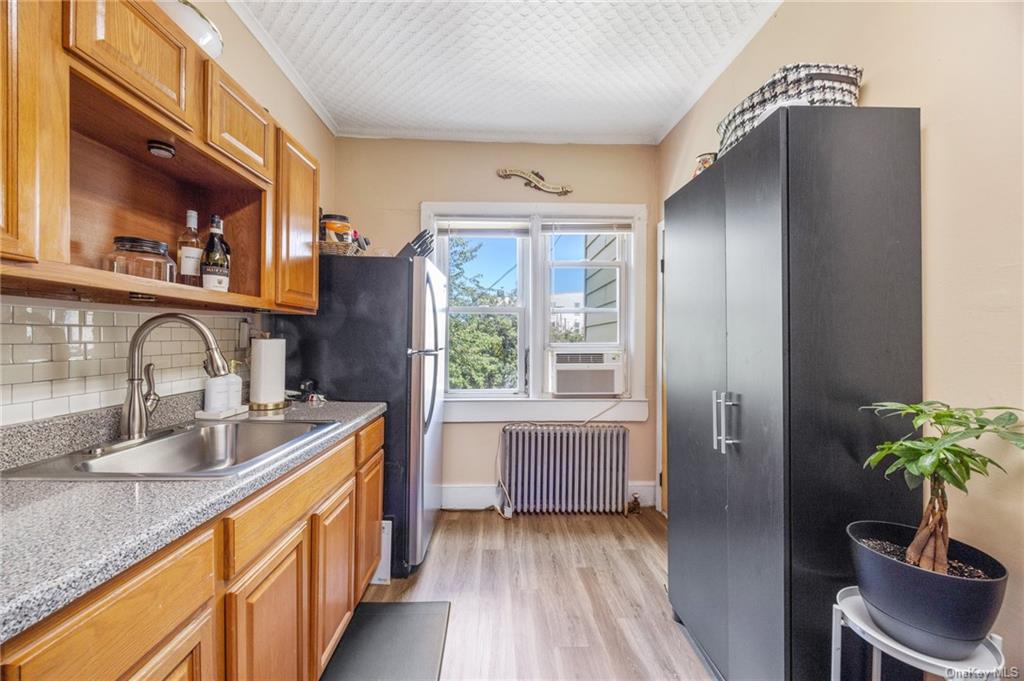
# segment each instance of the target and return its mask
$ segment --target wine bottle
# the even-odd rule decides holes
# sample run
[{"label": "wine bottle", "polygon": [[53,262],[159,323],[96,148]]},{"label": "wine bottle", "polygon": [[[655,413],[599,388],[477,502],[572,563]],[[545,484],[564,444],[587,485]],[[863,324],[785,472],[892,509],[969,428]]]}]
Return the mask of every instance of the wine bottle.
[{"label": "wine bottle", "polygon": [[228,291],[230,271],[230,261],[229,248],[223,236],[224,229],[222,219],[217,215],[212,215],[209,236],[202,255],[200,268],[203,288],[218,291]]},{"label": "wine bottle", "polygon": [[200,274],[200,263],[203,250],[197,229],[198,215],[195,210],[188,210],[186,214],[186,230],[177,238],[177,256],[178,282],[193,286],[200,286],[202,282]]}]

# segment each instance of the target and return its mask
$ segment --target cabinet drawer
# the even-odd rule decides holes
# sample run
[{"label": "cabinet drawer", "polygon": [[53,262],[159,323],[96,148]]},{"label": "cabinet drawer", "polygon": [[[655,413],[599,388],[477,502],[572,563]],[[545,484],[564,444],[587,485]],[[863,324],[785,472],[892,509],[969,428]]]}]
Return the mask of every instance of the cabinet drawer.
[{"label": "cabinet drawer", "polygon": [[315,504],[341,485],[355,471],[355,440],[350,437],[299,473],[259,494],[252,500],[225,514],[225,532],[226,576],[230,579],[259,555],[291,526],[313,508]]},{"label": "cabinet drawer", "polygon": [[272,179],[273,123],[268,113],[232,79],[212,61],[206,61],[207,112],[207,142],[222,151],[240,164],[268,181]]},{"label": "cabinet drawer", "polygon": [[368,460],[379,450],[383,447],[384,441],[384,417],[379,417],[373,422],[361,430],[357,435],[356,439],[357,459],[356,463],[360,466]]},{"label": "cabinet drawer", "polygon": [[214,595],[214,533],[208,530],[132,577],[107,590],[82,610],[58,622],[18,649],[4,651],[7,658],[3,665],[3,678],[30,681],[37,679],[111,679],[120,677],[141,659],[158,643],[174,631]]},{"label": "cabinet drawer", "polygon": [[64,42],[67,50],[126,88],[136,96],[169,116],[190,132],[197,127],[200,115],[200,93],[192,87],[199,82],[198,48],[152,3],[129,0],[73,0],[65,3]]}]

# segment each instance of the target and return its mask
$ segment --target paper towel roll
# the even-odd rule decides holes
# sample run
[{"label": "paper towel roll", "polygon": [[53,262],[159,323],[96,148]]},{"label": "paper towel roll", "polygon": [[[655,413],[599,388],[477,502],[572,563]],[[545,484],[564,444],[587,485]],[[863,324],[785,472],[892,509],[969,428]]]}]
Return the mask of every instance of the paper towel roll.
[{"label": "paper towel roll", "polygon": [[250,404],[254,409],[267,408],[273,405],[279,405],[285,401],[285,339],[252,339],[251,356]]}]

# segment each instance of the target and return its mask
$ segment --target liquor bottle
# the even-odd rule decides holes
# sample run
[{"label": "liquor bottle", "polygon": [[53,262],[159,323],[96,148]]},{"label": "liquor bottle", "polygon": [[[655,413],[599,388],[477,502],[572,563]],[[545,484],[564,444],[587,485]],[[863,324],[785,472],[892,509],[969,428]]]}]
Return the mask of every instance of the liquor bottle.
[{"label": "liquor bottle", "polygon": [[209,237],[202,255],[200,268],[203,288],[218,291],[228,291],[230,268],[230,260],[229,249],[223,235],[223,220],[217,215],[213,215],[211,220]]},{"label": "liquor bottle", "polygon": [[200,262],[203,251],[202,245],[197,231],[198,215],[195,210],[188,210],[186,214],[186,230],[177,238],[177,258],[178,282],[193,286],[202,286],[202,281],[200,274]]}]

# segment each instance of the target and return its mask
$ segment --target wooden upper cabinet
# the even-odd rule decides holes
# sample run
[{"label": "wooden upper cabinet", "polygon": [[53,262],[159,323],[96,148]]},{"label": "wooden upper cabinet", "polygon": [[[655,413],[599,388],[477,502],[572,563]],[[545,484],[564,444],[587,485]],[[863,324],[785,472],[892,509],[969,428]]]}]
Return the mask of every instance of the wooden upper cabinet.
[{"label": "wooden upper cabinet", "polygon": [[200,92],[195,91],[199,78],[199,51],[183,32],[153,3],[134,0],[70,0],[65,3],[64,41],[66,49],[169,117],[189,131],[197,130],[202,116]]},{"label": "wooden upper cabinet", "polygon": [[372,578],[381,559],[381,522],[383,518],[383,450],[378,450],[376,454],[357,471],[356,482],[356,491],[357,511],[356,516],[357,538],[356,578],[356,601],[361,598]]},{"label": "wooden upper cabinet", "polygon": [[37,133],[34,113],[39,104],[37,88],[21,76],[32,73],[33,69],[18,68],[20,61],[39,47],[25,43],[33,33],[27,30],[39,8],[24,0],[0,0],[0,11],[3,15],[3,23],[0,27],[0,127],[0,255],[5,258],[30,261],[38,261],[38,217],[35,207],[35,169],[37,161],[35,140]]},{"label": "wooden upper cabinet", "polygon": [[285,131],[278,128],[278,166],[276,192],[276,221],[274,259],[276,275],[276,303],[292,307],[315,310],[318,303],[318,243],[319,221],[318,209],[319,169],[316,159]]},{"label": "wooden upper cabinet", "polygon": [[311,677],[316,680],[326,667],[352,616],[356,602],[355,591],[356,532],[355,484],[352,480],[330,497],[313,514],[310,519],[313,586],[311,590],[311,642],[312,646]]},{"label": "wooden upper cabinet", "polygon": [[242,165],[267,181],[272,181],[273,130],[274,126],[269,114],[214,62],[206,61],[207,121],[206,141]]},{"label": "wooden upper cabinet", "polygon": [[308,561],[307,529],[305,522],[293,530],[226,592],[227,640],[227,678],[232,681],[258,680],[291,681],[307,681],[308,635]]}]

